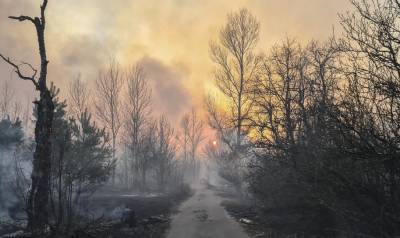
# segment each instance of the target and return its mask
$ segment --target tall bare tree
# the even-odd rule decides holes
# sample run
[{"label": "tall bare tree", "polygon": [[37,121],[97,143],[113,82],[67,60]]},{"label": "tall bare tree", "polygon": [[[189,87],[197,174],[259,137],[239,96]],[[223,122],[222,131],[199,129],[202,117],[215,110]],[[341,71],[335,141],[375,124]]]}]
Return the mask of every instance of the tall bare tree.
[{"label": "tall bare tree", "polygon": [[193,180],[197,176],[198,164],[197,157],[196,157],[200,143],[204,140],[204,123],[200,119],[197,114],[197,113],[193,107],[191,113],[186,113],[183,117],[181,121],[181,131],[180,142],[182,146],[183,159],[185,167],[185,171],[191,173]]},{"label": "tall bare tree", "polygon": [[164,191],[167,180],[171,174],[174,163],[174,159],[176,151],[176,145],[173,140],[174,136],[174,131],[171,125],[163,114],[157,121],[157,130],[156,135],[157,135],[155,151],[155,169],[157,173],[157,180],[159,187],[160,191]]},{"label": "tall bare tree", "polygon": [[[19,16],[10,16],[9,19],[17,20],[21,22],[27,21],[32,23],[35,27],[37,36],[40,60],[40,72],[37,79],[37,71],[31,64],[23,62],[21,63],[15,63],[9,58],[1,54],[0,57],[11,66],[13,67],[16,73],[22,80],[26,80],[31,82],[39,93],[39,98],[35,103],[37,107],[37,119],[35,129],[35,136],[36,146],[34,154],[32,174],[31,177],[32,181],[28,201],[28,228],[35,233],[43,233],[48,223],[48,211],[49,185],[51,161],[51,143],[50,139],[52,128],[54,106],[50,91],[47,85],[47,69],[49,61],[47,59],[45,43],[45,30],[46,24],[45,11],[48,4],[48,0],[43,0],[40,9],[40,17],[32,17],[23,15]],[[33,71],[31,75],[26,75],[21,68],[24,66],[29,68]]]},{"label": "tall bare tree", "polygon": [[275,45],[270,56],[264,61],[263,68],[263,77],[259,77],[254,85],[254,91],[257,96],[255,99],[255,114],[260,120],[256,120],[262,137],[265,129],[268,131],[266,138],[283,147],[294,145],[297,137],[296,132],[303,126],[300,114],[302,109],[304,109],[305,93],[304,73],[307,62],[306,58],[299,44],[295,40],[287,39],[280,45]]},{"label": "tall bare tree", "polygon": [[204,124],[202,120],[198,117],[197,113],[194,108],[193,108],[190,115],[190,128],[189,137],[191,153],[191,157],[194,159],[196,156],[197,151],[200,143],[204,140]]},{"label": "tall bare tree", "polygon": [[[250,88],[251,83],[256,77],[261,61],[261,57],[257,55],[254,51],[259,38],[259,24],[256,18],[246,9],[242,9],[238,12],[234,13],[228,15],[228,20],[225,26],[221,29],[218,42],[211,42],[210,47],[211,58],[214,62],[216,66],[214,73],[215,83],[220,91],[227,99],[229,109],[226,113],[227,117],[224,123],[235,130],[236,138],[234,143],[234,147],[240,147],[243,134],[245,134],[246,124],[248,121],[252,106],[252,96]],[[211,125],[215,127],[215,123],[221,119],[211,117],[212,121]],[[219,114],[209,114],[214,115],[218,118]]]},{"label": "tall bare tree", "polygon": [[[122,124],[121,115],[121,97],[123,82],[123,75],[120,68],[119,64],[115,60],[111,60],[110,64],[105,72],[100,72],[98,77],[96,81],[96,93],[97,97],[95,106],[96,108],[96,114],[98,118],[103,124],[107,129],[111,136],[113,153],[112,154],[112,160],[114,164],[116,161],[116,145],[118,137],[119,132]],[[115,183],[115,168],[112,175],[112,182]]]},{"label": "tall bare tree", "polygon": [[132,157],[131,164],[131,172],[133,172],[134,168],[141,173],[142,181],[142,187],[145,188],[145,182],[146,172],[148,165],[147,161],[149,158],[140,154],[143,148],[139,148],[144,144],[140,142],[143,139],[148,122],[149,124],[151,109],[151,90],[148,85],[146,79],[143,69],[140,65],[134,65],[127,74],[128,87],[127,88],[127,101],[126,106],[128,114],[126,119],[125,128],[126,135],[125,136],[126,143],[129,148]]},{"label": "tall bare tree", "polygon": [[181,128],[181,132],[182,136],[180,139],[180,140],[182,144],[183,160],[186,162],[188,160],[189,136],[189,127],[190,119],[188,114],[185,114],[181,120],[181,125],[180,123]]},{"label": "tall bare tree", "polygon": [[200,120],[194,108],[193,108],[191,113],[189,117],[189,137],[190,155],[191,161],[193,168],[193,179],[197,179],[196,178],[198,174],[199,166],[197,155],[198,149],[200,144],[204,139],[204,125],[203,121]]}]

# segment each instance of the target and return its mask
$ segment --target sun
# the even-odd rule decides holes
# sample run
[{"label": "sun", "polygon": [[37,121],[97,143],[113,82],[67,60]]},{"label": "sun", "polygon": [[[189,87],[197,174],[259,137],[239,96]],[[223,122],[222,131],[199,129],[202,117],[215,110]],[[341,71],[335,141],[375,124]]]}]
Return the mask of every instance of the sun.
[{"label": "sun", "polygon": [[217,145],[217,141],[215,140],[211,143],[215,146]]}]

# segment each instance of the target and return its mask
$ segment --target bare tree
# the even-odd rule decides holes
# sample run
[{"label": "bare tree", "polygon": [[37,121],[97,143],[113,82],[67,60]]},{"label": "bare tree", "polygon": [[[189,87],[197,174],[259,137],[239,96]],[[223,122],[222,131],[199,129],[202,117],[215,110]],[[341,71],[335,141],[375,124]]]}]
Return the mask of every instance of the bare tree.
[{"label": "bare tree", "polygon": [[[96,95],[97,95],[95,107],[96,107],[96,113],[97,117],[103,124],[107,129],[111,136],[112,146],[113,151],[112,156],[112,160],[114,164],[116,161],[116,145],[120,128],[122,124],[121,115],[121,92],[123,84],[123,76],[121,72],[119,64],[115,60],[111,60],[111,61],[106,72],[100,72],[98,77],[96,81]],[[112,175],[112,182],[115,183],[115,168]]]},{"label": "bare tree", "polygon": [[254,100],[252,85],[255,80],[258,76],[262,62],[263,56],[256,53],[256,48],[259,38],[259,23],[256,18],[246,9],[242,9],[238,12],[228,14],[228,18],[227,22],[220,32],[218,41],[210,43],[210,50],[211,58],[215,64],[214,78],[215,84],[222,98],[219,106],[215,97],[209,96],[206,101],[209,123],[212,128],[216,129],[219,139],[227,145],[224,156],[226,163],[220,164],[219,169],[220,174],[234,185],[238,192],[242,192],[244,166],[242,166],[244,156],[247,148],[243,143],[251,128],[251,116]]},{"label": "bare tree", "polygon": [[196,112],[193,108],[191,113],[189,117],[189,137],[190,153],[191,161],[193,168],[193,178],[194,180],[197,176],[199,168],[199,164],[197,160],[197,154],[198,148],[200,144],[204,139],[204,123],[198,117]]},{"label": "bare tree", "polygon": [[194,108],[193,107],[190,117],[190,128],[189,137],[191,152],[191,157],[194,158],[196,157],[196,153],[200,143],[203,141],[204,137],[203,132],[204,134],[204,125],[203,121],[200,120]]},{"label": "bare tree", "polygon": [[22,110],[20,102],[15,100],[15,92],[8,81],[4,81],[3,84],[0,89],[2,94],[0,98],[0,119],[8,118],[9,119],[14,122],[15,122],[21,119]]},{"label": "bare tree", "polygon": [[189,178],[190,178],[194,177],[192,176],[189,177],[189,174],[192,174],[192,162],[190,156],[190,137],[190,115],[187,113],[185,113],[182,118],[181,120],[180,127],[180,132],[177,136],[180,143],[182,155],[182,161],[181,165],[183,170],[183,176],[185,176]]},{"label": "bare tree", "polygon": [[80,116],[84,114],[87,109],[88,111],[90,100],[89,102],[90,95],[91,93],[87,83],[82,81],[80,73],[69,85],[69,89],[68,94],[70,111],[76,118],[80,119]]},{"label": "bare tree", "polygon": [[31,121],[32,111],[32,104],[31,106],[32,99],[29,95],[26,99],[26,102],[24,106],[25,107],[23,111],[22,118],[23,125],[25,129],[25,131],[31,131],[31,128],[30,128],[32,120]]},{"label": "bare tree", "polygon": [[157,178],[157,180],[160,191],[164,191],[166,186],[167,180],[171,174],[174,165],[174,161],[176,150],[176,146],[173,140],[174,136],[174,131],[171,125],[168,121],[165,116],[161,115],[157,122],[157,133],[156,131],[157,138],[155,146],[155,167]]},{"label": "bare tree", "polygon": [[181,134],[180,143],[182,144],[183,160],[185,168],[185,171],[191,173],[191,179],[195,179],[197,175],[198,171],[198,162],[196,157],[199,145],[203,141],[204,137],[203,132],[204,134],[204,123],[199,118],[194,108],[193,108],[190,114],[186,113],[183,117],[181,121]]},{"label": "bare tree", "polygon": [[[324,138],[328,130],[329,112],[332,111],[340,92],[338,83],[340,80],[340,73],[338,65],[340,64],[340,52],[334,45],[334,39],[332,39],[325,43],[313,41],[308,45],[306,49],[308,53],[309,69],[310,72],[308,76],[310,81],[308,87],[310,87],[308,95],[313,116],[309,122],[309,126],[317,129],[316,133],[320,135],[319,139]],[[307,134],[312,133],[309,129]]]},{"label": "bare tree", "polygon": [[[16,73],[22,80],[26,80],[32,82],[35,88],[39,93],[39,99],[35,103],[37,107],[37,118],[35,130],[35,136],[36,146],[34,154],[33,167],[31,178],[32,180],[28,202],[28,227],[35,233],[40,233],[44,232],[48,221],[48,211],[49,185],[51,161],[51,143],[50,138],[52,129],[53,113],[54,107],[50,91],[47,86],[47,67],[49,62],[46,55],[45,38],[45,29],[46,25],[45,12],[49,0],[43,0],[40,10],[40,17],[32,17],[23,15],[19,16],[11,16],[8,18],[22,22],[27,21],[33,23],[36,29],[38,44],[40,59],[40,71],[39,78],[37,78],[37,71],[31,64],[23,62],[21,63],[14,63],[11,59],[0,54],[0,57],[11,66],[13,67]],[[21,66],[28,66],[32,71],[32,75],[25,75],[22,71]]]},{"label": "bare tree", "polygon": [[125,126],[126,135],[125,136],[126,143],[130,151],[132,157],[131,164],[131,172],[133,172],[134,168],[141,173],[142,181],[142,188],[145,188],[145,183],[146,171],[148,167],[147,161],[149,158],[140,153],[143,148],[140,147],[144,144],[140,142],[144,136],[146,128],[149,124],[151,109],[151,90],[148,85],[146,79],[143,69],[140,65],[134,65],[129,72],[128,70],[127,78],[128,84],[126,109],[127,107],[127,116]]},{"label": "bare tree", "polygon": [[139,165],[141,180],[141,187],[142,191],[146,191],[147,187],[147,182],[146,184],[148,170],[150,170],[155,160],[156,152],[156,148],[157,138],[156,133],[157,135],[157,125],[155,121],[148,121],[146,124],[146,128],[144,128],[144,132],[142,132],[142,134],[139,144],[140,142],[140,156]]},{"label": "bare tree", "polygon": [[[348,174],[338,169],[334,171],[342,176],[337,180],[345,178],[349,182],[345,183],[336,182],[358,196],[350,198],[360,207],[344,207],[338,206],[337,210],[343,211],[350,220],[364,220],[367,225],[364,230],[376,237],[394,237],[400,235],[400,205],[400,195],[399,191],[400,183],[400,165],[397,158],[400,152],[400,58],[400,2],[396,0],[350,0],[355,10],[341,16],[341,22],[344,32],[344,36],[338,45],[343,57],[340,69],[345,81],[341,104],[339,109],[335,114],[335,118],[340,124],[345,141],[349,143],[347,147],[341,145],[340,150],[352,154],[351,160],[356,162],[363,161],[356,169],[348,169]],[[375,201],[373,205],[361,205],[366,198]],[[346,212],[346,208],[353,212]],[[338,197],[343,199],[343,195]]]},{"label": "bare tree", "polygon": [[182,119],[180,124],[182,132],[182,138],[180,138],[182,145],[183,155],[183,159],[186,163],[188,159],[189,135],[189,127],[190,119],[188,114],[185,114]]},{"label": "bare tree", "polygon": [[12,90],[8,81],[4,81],[2,84],[1,89],[0,108],[0,118],[2,119],[8,116],[10,116],[11,106],[12,100],[13,102],[14,94],[15,94],[13,90]]},{"label": "bare tree", "polygon": [[219,139],[232,151],[236,151],[235,150],[234,142],[232,142],[231,135],[233,134],[234,130],[231,126],[229,122],[229,116],[227,112],[220,110],[220,105],[217,104],[217,101],[214,96],[208,95],[205,100],[206,107],[208,115],[208,123],[210,127],[216,130],[218,134]]},{"label": "bare tree", "polygon": [[[270,57],[264,61],[263,68],[263,77],[259,77],[254,85],[254,91],[257,96],[255,98],[255,115],[259,118],[255,120],[261,137],[270,140],[283,148],[294,145],[297,137],[296,133],[302,126],[300,116],[301,112],[304,108],[305,94],[304,72],[307,65],[307,60],[299,44],[295,41],[291,39],[287,39],[282,45],[276,45],[273,49]],[[268,131],[265,135],[264,129]]]},{"label": "bare tree", "polygon": [[[256,77],[261,61],[261,57],[255,54],[254,51],[259,38],[259,24],[256,18],[246,9],[242,9],[238,12],[234,13],[228,15],[228,21],[220,32],[218,43],[211,43],[210,48],[211,58],[216,65],[214,76],[216,85],[220,91],[227,99],[229,110],[226,114],[229,115],[224,123],[234,130],[236,135],[235,143],[235,147],[241,147],[242,137],[246,130],[246,122],[248,122],[252,106],[252,96],[250,88],[251,83]],[[213,121],[219,121],[219,114],[214,112],[215,117]],[[210,124],[213,126],[216,122]]]}]

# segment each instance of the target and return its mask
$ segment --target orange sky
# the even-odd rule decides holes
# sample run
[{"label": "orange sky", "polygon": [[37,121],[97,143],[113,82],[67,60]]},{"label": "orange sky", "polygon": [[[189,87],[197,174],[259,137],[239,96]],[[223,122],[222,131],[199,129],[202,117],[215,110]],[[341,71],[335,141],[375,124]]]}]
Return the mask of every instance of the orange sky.
[{"label": "orange sky", "polygon": [[[261,33],[259,45],[260,50],[266,51],[275,43],[288,36],[304,41],[312,39],[325,39],[331,34],[334,27],[339,30],[337,13],[346,11],[349,7],[348,0],[176,0],[50,0],[47,13],[47,45],[50,62],[49,69],[49,79],[62,89],[80,72],[83,79],[91,83],[95,80],[97,73],[107,62],[110,57],[116,57],[122,65],[127,66],[139,61],[145,65],[151,85],[157,85],[154,90],[156,108],[170,116],[171,120],[175,120],[192,106],[201,107],[205,93],[211,88],[213,66],[209,56],[208,47],[209,41],[216,38],[218,31],[225,21],[227,13],[246,6],[261,22]],[[30,62],[37,63],[35,41],[33,27],[27,23],[22,24],[8,20],[7,15],[38,15],[39,0],[0,0],[0,52],[13,58]],[[24,95],[32,94],[33,89],[28,82],[14,82],[14,89],[21,88]],[[0,63],[0,80],[10,79],[10,69],[5,63]]]}]

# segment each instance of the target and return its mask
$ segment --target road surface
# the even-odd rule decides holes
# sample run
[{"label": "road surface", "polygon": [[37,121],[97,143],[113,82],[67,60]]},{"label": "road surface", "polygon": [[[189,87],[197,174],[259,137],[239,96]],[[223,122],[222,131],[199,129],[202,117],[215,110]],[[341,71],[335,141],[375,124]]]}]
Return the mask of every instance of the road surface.
[{"label": "road surface", "polygon": [[232,218],[227,214],[225,210],[220,204],[222,199],[212,191],[207,189],[199,189],[192,197],[181,205],[179,209],[180,212],[174,216],[171,224],[171,228],[166,238],[248,238],[241,226]]}]

